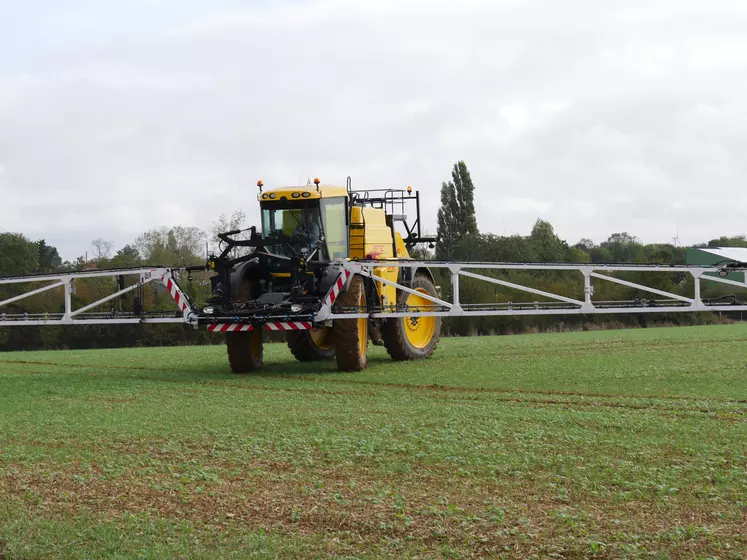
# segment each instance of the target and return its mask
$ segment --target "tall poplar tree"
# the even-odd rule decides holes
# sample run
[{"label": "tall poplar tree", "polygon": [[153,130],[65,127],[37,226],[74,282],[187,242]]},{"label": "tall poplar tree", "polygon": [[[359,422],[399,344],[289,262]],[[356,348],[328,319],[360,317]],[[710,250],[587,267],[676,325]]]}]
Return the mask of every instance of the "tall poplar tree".
[{"label": "tall poplar tree", "polygon": [[438,212],[438,236],[439,240],[436,251],[437,258],[451,258],[455,247],[464,236],[478,233],[474,203],[474,187],[470,174],[464,161],[460,161],[453,165],[451,181],[442,183],[441,192],[441,206]]}]

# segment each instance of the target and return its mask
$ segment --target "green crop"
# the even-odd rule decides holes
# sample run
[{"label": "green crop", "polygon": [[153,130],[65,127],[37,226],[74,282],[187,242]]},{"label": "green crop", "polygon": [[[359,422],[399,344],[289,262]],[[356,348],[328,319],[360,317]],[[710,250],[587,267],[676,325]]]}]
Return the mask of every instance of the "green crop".
[{"label": "green crop", "polygon": [[266,371],[251,375],[231,375],[223,346],[0,354],[0,558],[296,558],[301,557],[396,558],[744,558],[747,546],[747,326],[737,325],[442,340],[433,359],[393,363],[382,349],[370,347],[368,370],[360,373],[337,373],[333,363],[297,364],[282,344],[265,345]]}]

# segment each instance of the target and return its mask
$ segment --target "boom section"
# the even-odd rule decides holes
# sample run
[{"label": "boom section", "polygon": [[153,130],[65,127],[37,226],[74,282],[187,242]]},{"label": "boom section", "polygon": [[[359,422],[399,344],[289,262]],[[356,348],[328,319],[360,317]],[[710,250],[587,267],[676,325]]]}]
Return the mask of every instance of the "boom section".
[{"label": "boom section", "polygon": [[[61,325],[133,324],[144,323],[197,323],[196,308],[176,282],[176,277],[181,270],[161,267],[144,268],[136,268],[80,271],[17,277],[0,278],[0,286],[23,285],[23,290],[12,296],[0,300],[0,326]],[[60,289],[64,294],[62,310],[57,312],[33,313],[16,313],[4,310],[9,305],[33,296]],[[73,295],[76,289],[76,282],[97,278],[111,278],[111,292],[78,308],[73,307]],[[142,288],[152,283],[170,295],[176,305],[175,311],[143,311],[142,306]],[[135,292],[135,310],[119,311],[110,303],[130,292]],[[125,278],[130,278],[130,285],[126,286]]]},{"label": "boom section", "polygon": [[[747,311],[747,302],[734,296],[708,299],[700,296],[703,282],[747,289],[747,263],[733,263],[723,266],[661,265],[653,264],[527,263],[506,263],[396,260],[343,262],[340,266],[350,274],[361,275],[377,283],[393,285],[404,292],[414,292],[406,286],[386,280],[375,273],[378,266],[446,271],[439,276],[450,283],[449,298],[416,295],[429,302],[414,308],[401,309],[395,306],[370,306],[365,310],[348,308],[335,310],[325,305],[318,315],[327,321],[342,318],[375,318],[431,316],[452,317],[485,316],[629,314],[643,313],[720,311],[724,312]],[[537,287],[537,279],[555,273],[575,275],[577,284],[571,295]],[[494,302],[466,303],[462,301],[462,282],[466,278],[474,283],[493,287],[496,297]],[[594,297],[595,291],[605,282],[632,288],[649,296],[630,299],[601,300]],[[691,292],[686,295],[656,288],[656,284],[661,275],[674,273],[680,277],[682,285],[691,284]],[[523,294],[527,297],[510,301],[497,297],[508,290],[514,295]],[[637,272],[635,282],[618,276]],[[518,279],[506,280],[511,272],[522,272]],[[724,278],[736,274],[742,277],[737,280]]]},{"label": "boom section", "polygon": [[[312,309],[305,308],[303,313],[293,314],[286,305],[269,305],[260,313],[237,310],[221,314],[210,308],[198,308],[177,283],[184,271],[202,267],[176,268],[154,267],[87,271],[5,278],[0,278],[0,286],[22,285],[24,290],[0,300],[0,327],[31,325],[65,325],[183,323],[217,332],[262,328],[268,330],[301,330],[327,326],[336,319],[434,316],[447,317],[491,316],[622,314],[688,312],[747,312],[747,302],[733,295],[711,298],[702,297],[703,282],[747,291],[747,263],[732,263],[720,266],[661,265],[651,264],[518,263],[465,262],[401,259],[397,260],[338,260],[314,265],[328,267],[334,278],[328,290],[319,296]],[[355,275],[362,276],[377,290],[389,285],[402,292],[415,294],[423,302],[416,307],[399,304],[383,305],[370,298],[365,308],[343,307],[334,304]],[[175,304],[174,311],[144,311],[140,305],[129,311],[118,311],[110,303],[128,293],[142,294],[143,287],[150,284],[171,296]],[[449,283],[448,291],[441,286],[437,295],[418,293],[405,283],[385,278],[378,273],[382,268],[412,269],[410,274],[398,274],[400,278],[413,276],[416,271],[431,271],[436,278]],[[10,305],[52,290],[63,290],[65,303],[61,311],[37,314],[3,311]],[[77,308],[72,304],[76,281],[93,278],[116,278],[111,293]],[[632,299],[599,299],[595,294],[603,284],[614,284],[635,290],[640,295]],[[495,302],[466,303],[464,280],[493,290]],[[562,293],[542,286],[542,279],[556,274],[572,275],[576,280],[575,287]],[[675,293],[657,287],[657,279],[664,274],[677,274],[683,289]],[[637,273],[634,280],[624,276],[629,273]],[[127,287],[122,278],[131,278]]]}]

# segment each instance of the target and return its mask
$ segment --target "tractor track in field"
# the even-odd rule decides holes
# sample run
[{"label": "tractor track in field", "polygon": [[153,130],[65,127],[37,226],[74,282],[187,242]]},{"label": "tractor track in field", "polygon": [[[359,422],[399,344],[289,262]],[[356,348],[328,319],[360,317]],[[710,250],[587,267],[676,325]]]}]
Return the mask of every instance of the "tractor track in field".
[{"label": "tractor track in field", "polygon": [[[223,387],[255,392],[290,392],[331,395],[357,395],[374,396],[378,393],[373,391],[357,390],[339,390],[319,388],[308,388],[254,385],[217,381],[209,381],[189,379],[173,379],[155,378],[143,375],[129,376],[102,376],[96,377],[115,379],[132,379],[162,383],[168,383],[186,385],[199,385],[215,387]],[[136,399],[119,399],[107,398],[99,400],[103,402],[117,403],[122,402],[131,402]],[[22,373],[28,375],[46,375],[50,372],[27,370]],[[147,368],[137,368],[137,371],[158,371]],[[78,366],[83,368],[96,369],[98,366]],[[111,368],[120,369],[116,365]],[[55,364],[43,364],[47,365],[57,365]],[[122,369],[130,369],[122,367]]]},{"label": "tractor track in field", "polygon": [[[562,400],[555,398],[544,398],[513,396],[509,395],[539,395],[549,397],[564,396],[590,398],[632,398],[628,396],[607,394],[498,389],[478,389],[437,385],[420,386],[416,385],[363,382],[353,382],[362,384],[377,386],[387,389],[402,389],[418,392],[429,398],[477,406],[485,402],[501,402],[546,407],[558,406],[570,409],[585,409],[610,408],[634,411],[643,411],[658,412],[677,417],[686,417],[691,414],[705,414],[715,419],[736,423],[747,422],[747,409],[724,411],[707,408],[663,406],[655,403],[646,404],[592,400]],[[145,381],[237,389],[257,393],[297,393],[336,396],[363,396],[374,397],[382,394],[375,391],[336,390],[320,388],[285,387],[261,385],[251,385],[218,381],[205,381],[181,379],[157,379],[146,376],[136,376],[127,378]],[[99,401],[114,404],[122,404],[136,402],[136,398],[121,399],[103,398]],[[631,397],[645,399],[673,399],[709,402],[709,399],[668,397]],[[747,404],[747,401],[735,401],[717,400],[718,404]],[[494,395],[487,401],[478,395]],[[28,371],[27,374],[43,374],[47,372]],[[273,379],[278,377],[258,376]],[[344,379],[335,382],[345,383]],[[312,381],[305,377],[303,381]],[[123,379],[120,375],[115,379]]]},{"label": "tractor track in field", "polygon": [[[426,393],[429,398],[451,401],[459,401],[474,405],[485,401],[477,395],[499,395],[489,400],[519,404],[561,406],[569,408],[583,408],[592,409],[601,407],[640,411],[654,411],[668,413],[682,417],[687,413],[707,414],[715,418],[736,422],[747,422],[747,407],[724,414],[719,410],[701,407],[682,407],[664,406],[654,403],[633,403],[593,400],[563,400],[551,397],[613,398],[628,399],[633,398],[640,399],[689,400],[709,403],[709,399],[680,399],[676,397],[635,397],[611,394],[600,394],[588,393],[498,389],[475,389],[437,385],[421,386],[414,385],[377,383],[377,386],[409,390]],[[747,401],[726,401],[718,400],[718,404],[747,404]],[[533,397],[509,396],[511,395],[539,395],[549,397],[545,399]],[[363,384],[374,385],[374,383],[359,382]]]},{"label": "tractor track in field", "polygon": [[160,371],[156,369],[144,366],[137,366],[97,365],[66,363],[62,363],[43,361],[17,360],[0,360],[0,364],[29,365],[54,366],[57,367],[83,368],[96,369],[134,370],[141,371]]},{"label": "tractor track in field", "polygon": [[706,398],[690,396],[663,395],[659,396],[588,392],[541,390],[537,389],[513,389],[453,386],[438,384],[431,384],[425,385],[344,379],[324,378],[301,375],[288,375],[276,376],[259,374],[254,376],[275,379],[289,379],[310,382],[336,383],[390,388],[407,389],[422,391],[437,391],[461,393],[471,393],[482,394],[486,393],[509,394],[527,394],[549,396],[564,396],[630,399],[671,400],[702,402],[715,402],[721,404],[732,404],[743,405],[747,404],[747,399],[732,399]]},{"label": "tractor track in field", "polygon": [[[572,351],[573,355],[598,352],[612,349],[631,350],[644,348],[658,350],[666,350],[677,348],[707,345],[724,345],[747,342],[747,337],[742,338],[698,340],[694,341],[681,341],[675,340],[658,342],[621,340],[616,340],[588,343],[552,343],[543,348],[543,355],[559,354],[568,351]],[[533,358],[537,358],[536,350],[529,348],[517,347],[513,348],[507,347],[501,347],[500,351],[489,353],[493,356],[506,357],[529,356]]]},{"label": "tractor track in field", "polygon": [[[300,381],[313,384],[324,383],[363,386],[369,388],[396,389],[428,394],[428,398],[453,401],[461,401],[465,404],[476,405],[481,401],[480,395],[501,396],[493,399],[502,402],[540,406],[560,406],[572,409],[610,408],[637,411],[653,411],[680,416],[691,414],[707,414],[714,418],[734,422],[747,422],[747,410],[720,411],[705,407],[690,406],[684,407],[663,406],[655,402],[647,403],[616,402],[612,400],[588,400],[562,399],[562,397],[576,397],[582,399],[634,399],[658,401],[672,401],[740,405],[747,405],[747,400],[702,398],[690,396],[664,395],[625,395],[612,393],[471,387],[465,387],[436,384],[425,385],[371,381],[302,375],[290,375],[254,374],[253,378]],[[316,394],[322,395],[375,396],[379,394],[374,390],[339,390],[320,388],[283,387],[262,385],[252,385],[220,380],[160,379],[138,374],[133,379],[190,385],[203,385],[236,389],[255,392],[282,392]],[[0,360],[0,364],[33,365],[66,368],[144,372],[164,372],[157,369],[145,366],[72,364],[44,361],[22,360]],[[25,370],[24,374],[39,375],[49,372]],[[216,372],[188,372],[211,375]]]},{"label": "tractor track in field", "polygon": [[[652,404],[619,403],[608,401],[587,401],[508,397],[501,397],[492,400],[515,404],[526,404],[538,407],[553,406],[564,407],[568,409],[588,409],[609,408],[633,411],[659,412],[671,416],[686,417],[692,414],[705,414],[715,419],[723,420],[735,423],[747,422],[747,408],[743,411],[735,411],[729,414],[725,414],[718,410],[699,408],[679,408],[669,407]],[[455,401],[461,401],[465,404],[477,405],[481,400],[477,398],[456,398],[436,395],[432,395],[431,398]]]},{"label": "tractor track in field", "polygon": [[[630,399],[669,400],[703,402],[713,402],[721,404],[747,404],[747,399],[730,399],[681,395],[639,395],[593,392],[530,389],[514,389],[483,387],[470,387],[435,384],[422,385],[418,384],[396,383],[350,379],[340,379],[332,377],[323,377],[300,374],[278,374],[256,373],[247,377],[277,380],[290,380],[307,382],[352,385],[361,385],[375,387],[405,389],[420,391],[435,391],[468,393],[527,394],[549,396],[567,396]],[[165,370],[152,367],[138,366],[96,365],[19,360],[0,360],[0,364],[5,363],[19,365],[39,365],[66,368],[117,370],[125,371],[150,371],[164,374]],[[256,386],[220,381],[205,381],[190,379],[155,379],[156,381],[192,384],[204,384],[226,386],[247,389]],[[189,371],[190,374],[215,375],[215,371]],[[25,370],[25,374],[46,374],[49,372]],[[155,380],[150,377],[138,376],[139,380]],[[181,373],[178,369],[173,373]],[[283,389],[272,387],[271,389]]]},{"label": "tractor track in field", "polygon": [[[712,339],[692,341],[688,340],[681,341],[675,340],[660,342],[621,340],[613,340],[600,342],[580,343],[554,343],[543,348],[543,355],[557,354],[566,351],[571,351],[576,354],[602,351],[613,348],[631,349],[646,348],[666,350],[676,348],[709,345],[724,345],[747,342],[747,337],[728,339]],[[0,360],[0,364],[41,365],[73,367],[79,368],[94,367],[104,369],[125,369],[151,371],[155,369],[147,366],[103,365],[94,365],[33,360]],[[505,357],[530,356],[537,359],[537,350],[530,348],[502,348],[498,351],[491,352],[490,356]]]}]

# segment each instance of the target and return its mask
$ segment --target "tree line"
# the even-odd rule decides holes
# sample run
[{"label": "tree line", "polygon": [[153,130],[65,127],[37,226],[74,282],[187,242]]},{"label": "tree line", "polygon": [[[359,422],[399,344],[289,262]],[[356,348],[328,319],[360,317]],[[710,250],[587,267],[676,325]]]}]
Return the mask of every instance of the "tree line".
[{"label": "tree line", "polygon": [[[610,262],[680,264],[685,262],[685,248],[666,243],[645,244],[628,232],[614,233],[600,243],[584,238],[572,245],[558,236],[549,222],[538,218],[528,235],[499,235],[479,230],[475,210],[475,187],[465,161],[453,165],[451,180],[442,183],[439,211],[437,217],[439,241],[433,253],[422,247],[416,249],[417,257],[485,262],[605,263]],[[218,217],[208,233],[198,228],[178,225],[146,231],[120,249],[104,238],[94,239],[88,252],[71,261],[63,261],[55,247],[43,240],[32,240],[19,233],[0,233],[0,277],[77,271],[95,267],[101,269],[147,266],[185,266],[205,263],[206,250],[217,249],[217,232],[247,227],[246,215],[240,211]],[[222,341],[202,330],[194,331],[183,325],[116,326],[101,326],[0,328],[0,350],[205,344]],[[613,319],[604,316],[484,317],[457,318],[444,321],[444,335],[469,335],[599,327],[604,325],[625,326],[645,326],[654,322],[681,324],[719,321],[711,314],[670,314],[617,316]],[[578,273],[546,272],[541,273],[480,271],[486,275],[518,283],[526,283],[541,290],[583,300],[583,286]],[[460,297],[461,303],[514,302],[543,299],[484,282],[462,278]],[[671,293],[692,294],[692,280],[687,274],[662,274],[624,273],[619,278],[637,281]],[[60,312],[64,307],[62,290],[57,289],[0,308],[0,313],[31,313]],[[76,282],[72,307],[77,308],[114,291],[116,278],[99,278]],[[631,300],[652,298],[652,294],[605,281],[596,285],[595,300]],[[144,304],[148,310],[174,311],[174,303],[164,289],[153,286],[147,291]],[[196,301],[202,301],[209,293],[207,274],[196,274],[182,287]],[[698,245],[703,247],[747,246],[746,237],[718,237]],[[105,307],[113,312],[132,309],[134,296],[132,292]],[[0,301],[28,290],[28,286],[0,285]],[[703,297],[721,297],[729,292],[728,287],[704,285]],[[450,297],[450,278],[436,269],[444,297]]]},{"label": "tree line", "polygon": [[[0,277],[6,277],[100,269],[130,268],[156,266],[174,267],[203,264],[206,257],[206,248],[216,248],[218,232],[243,227],[246,219],[243,212],[236,212],[229,216],[222,215],[213,224],[209,233],[195,227],[176,226],[153,229],[140,234],[129,244],[115,251],[113,243],[102,238],[92,240],[90,250],[72,261],[63,261],[57,249],[43,240],[34,241],[18,233],[0,233]],[[151,325],[22,326],[0,329],[0,350],[16,350],[188,345],[221,342],[203,329],[196,331],[182,324]],[[71,306],[76,309],[113,293],[120,287],[129,287],[137,281],[135,277],[125,277],[121,280],[113,277],[93,278],[76,281]],[[64,295],[61,287],[0,307],[0,314],[27,314],[60,313],[64,310]],[[153,283],[144,288],[142,306],[149,311],[174,312],[174,301],[163,286]],[[182,288],[195,301],[200,301],[209,295],[209,283],[206,273],[193,273],[191,281],[183,283]],[[131,292],[95,310],[113,313],[134,310],[136,294]],[[46,284],[0,285],[0,302]]]},{"label": "tree line", "polygon": [[[438,240],[434,257],[445,260],[484,262],[605,263],[665,264],[667,265],[686,264],[686,248],[668,243],[643,243],[636,237],[626,232],[614,233],[600,243],[585,238],[572,245],[558,236],[549,222],[538,218],[529,234],[504,236],[481,232],[478,228],[475,210],[475,186],[465,163],[460,161],[453,165],[451,180],[441,185],[441,204],[438,214]],[[445,334],[461,335],[514,333],[541,330],[557,330],[611,326],[645,326],[657,323],[686,324],[721,322],[724,318],[707,313],[663,313],[654,315],[589,316],[481,317],[460,318],[444,321]],[[584,296],[579,272],[543,272],[529,273],[517,271],[499,272],[485,270],[480,274],[531,286],[541,290],[581,300]],[[461,303],[515,302],[547,299],[463,277],[460,281],[460,299]],[[693,280],[688,273],[660,273],[628,272],[616,273],[616,277],[672,293],[691,296],[693,292]],[[650,293],[610,282],[595,282],[594,301],[650,301],[657,297]],[[722,236],[692,247],[747,247],[747,239],[744,235],[732,237]],[[724,297],[731,294],[730,287],[711,283],[702,283],[703,299]],[[450,297],[450,278],[439,269],[445,296]]]}]

